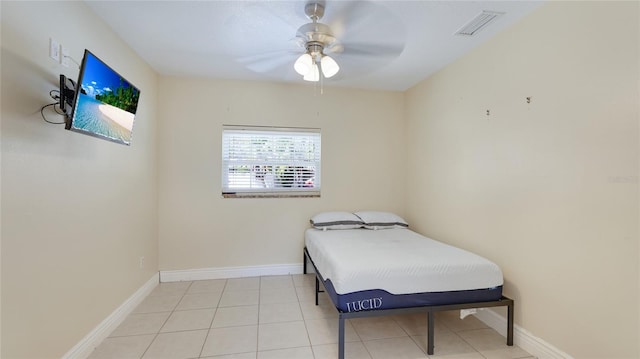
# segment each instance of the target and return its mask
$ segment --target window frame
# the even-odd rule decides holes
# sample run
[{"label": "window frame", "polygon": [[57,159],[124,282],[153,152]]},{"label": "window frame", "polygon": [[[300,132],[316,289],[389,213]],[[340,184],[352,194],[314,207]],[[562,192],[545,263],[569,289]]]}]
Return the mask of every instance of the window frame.
[{"label": "window frame", "polygon": [[[321,129],[317,128],[262,126],[234,125],[222,125],[221,158],[221,193],[223,198],[262,198],[321,197],[321,146],[322,138]],[[229,151],[233,147],[229,142],[235,133],[237,139],[251,136],[267,138],[271,137],[276,138],[278,133],[282,133],[282,138],[305,138],[311,141],[312,151],[286,152],[289,156],[310,156],[310,159],[274,159],[279,156],[268,156],[270,159],[260,160],[253,158],[240,158],[232,159]],[[236,166],[248,166],[250,175],[248,188],[231,187],[230,178],[230,170],[234,161]],[[259,167],[269,168],[273,187],[252,187],[257,179],[253,168]],[[310,167],[313,174],[308,180],[312,180],[313,187],[306,187],[294,182],[296,177],[303,176],[297,181],[304,180],[304,176],[309,175]],[[282,176],[283,171],[291,167],[295,169]],[[281,154],[283,147],[274,146],[273,148]],[[285,180],[290,183],[291,187],[282,184]],[[274,180],[276,173],[280,174],[278,181]],[[255,150],[250,152],[255,155]]]}]

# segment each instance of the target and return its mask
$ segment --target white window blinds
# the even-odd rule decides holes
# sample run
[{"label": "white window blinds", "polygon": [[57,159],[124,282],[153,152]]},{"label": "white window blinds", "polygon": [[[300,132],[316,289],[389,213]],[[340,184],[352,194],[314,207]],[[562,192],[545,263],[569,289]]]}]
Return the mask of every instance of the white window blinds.
[{"label": "white window blinds", "polygon": [[321,135],[319,129],[283,128],[263,127],[224,126],[222,138],[222,193],[224,197],[250,196],[320,196],[321,145]]}]

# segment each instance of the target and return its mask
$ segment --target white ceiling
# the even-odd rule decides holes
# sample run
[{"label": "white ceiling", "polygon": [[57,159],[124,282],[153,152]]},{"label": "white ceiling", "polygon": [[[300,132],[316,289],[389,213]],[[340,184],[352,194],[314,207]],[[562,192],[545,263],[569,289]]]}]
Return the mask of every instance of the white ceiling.
[{"label": "white ceiling", "polygon": [[[303,12],[307,0],[290,1],[86,1],[86,4],[132,47],[136,52],[161,74],[244,80],[289,82],[303,83],[302,78],[293,69],[293,62],[304,50],[294,41],[298,27],[310,21]],[[409,88],[517,21],[540,5],[542,1],[364,1],[326,0],[325,16],[319,21],[329,25],[344,48],[344,52],[331,54],[342,68],[334,78],[324,80],[324,86],[340,86],[370,89],[405,90]],[[506,13],[472,37],[461,36],[453,34],[483,10],[497,11]]]}]

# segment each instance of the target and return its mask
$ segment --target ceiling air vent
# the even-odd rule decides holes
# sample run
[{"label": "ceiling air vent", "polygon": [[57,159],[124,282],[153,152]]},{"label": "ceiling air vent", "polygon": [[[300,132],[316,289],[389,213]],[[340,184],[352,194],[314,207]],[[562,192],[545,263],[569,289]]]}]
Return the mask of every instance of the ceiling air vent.
[{"label": "ceiling air vent", "polygon": [[503,12],[487,11],[483,11],[461,28],[454,35],[472,36],[485,27],[493,21],[498,17],[504,14]]}]

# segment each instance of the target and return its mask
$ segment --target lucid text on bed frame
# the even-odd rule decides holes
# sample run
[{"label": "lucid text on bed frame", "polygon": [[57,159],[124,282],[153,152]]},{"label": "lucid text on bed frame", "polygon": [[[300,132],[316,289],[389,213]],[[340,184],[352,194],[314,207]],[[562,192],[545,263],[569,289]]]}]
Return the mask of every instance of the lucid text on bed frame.
[{"label": "lucid text on bed frame", "polygon": [[381,296],[380,298],[372,298],[356,301],[346,303],[348,312],[355,312],[359,311],[366,310],[376,309],[381,307],[383,303]]}]

